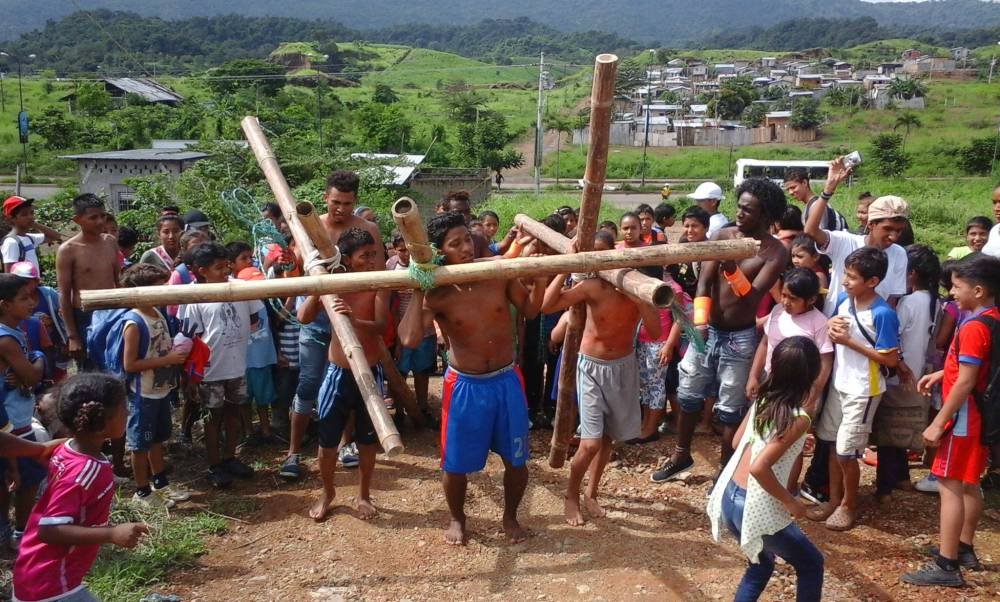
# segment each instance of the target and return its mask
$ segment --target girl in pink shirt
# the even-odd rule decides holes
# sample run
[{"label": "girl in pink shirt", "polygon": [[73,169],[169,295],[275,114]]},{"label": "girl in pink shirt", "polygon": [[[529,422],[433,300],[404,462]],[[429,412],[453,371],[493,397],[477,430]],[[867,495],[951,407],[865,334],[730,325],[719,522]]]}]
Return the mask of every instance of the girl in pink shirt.
[{"label": "girl in pink shirt", "polygon": [[96,598],[86,589],[83,579],[93,564],[101,544],[111,543],[128,548],[133,548],[148,529],[143,523],[128,523],[111,526],[107,525],[115,489],[111,463],[100,451],[105,440],[124,437],[128,415],[123,384],[108,374],[84,373],[71,376],[59,389],[57,407],[59,418],[75,436],[57,449],[50,460],[48,471],[48,485],[31,512],[13,569],[13,601],[18,602],[60,601],[65,602],[96,602]]}]

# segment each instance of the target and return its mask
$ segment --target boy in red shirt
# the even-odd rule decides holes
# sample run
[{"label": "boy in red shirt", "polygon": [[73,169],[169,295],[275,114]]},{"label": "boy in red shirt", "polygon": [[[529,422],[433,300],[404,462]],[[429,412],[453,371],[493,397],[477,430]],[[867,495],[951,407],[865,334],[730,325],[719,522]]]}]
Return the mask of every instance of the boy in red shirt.
[{"label": "boy in red shirt", "polygon": [[981,417],[973,394],[985,392],[993,343],[990,328],[980,318],[987,317],[1000,320],[995,301],[1000,284],[1000,260],[977,252],[960,261],[953,269],[951,293],[960,309],[971,314],[960,326],[947,354],[943,370],[921,377],[917,388],[929,397],[931,387],[942,382],[943,407],[923,435],[926,445],[939,448],[931,471],[939,479],[941,500],[940,547],[929,550],[937,558],[918,570],[901,576],[904,582],[916,585],[964,586],[960,568],[981,569],[973,548],[973,538],[983,510],[983,497],[978,479],[986,467],[989,448],[981,442]]}]

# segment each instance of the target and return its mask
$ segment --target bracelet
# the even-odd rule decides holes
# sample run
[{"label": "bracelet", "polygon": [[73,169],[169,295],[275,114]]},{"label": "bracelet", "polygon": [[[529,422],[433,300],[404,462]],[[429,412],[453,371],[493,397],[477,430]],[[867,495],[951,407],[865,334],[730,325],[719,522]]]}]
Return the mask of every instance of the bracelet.
[{"label": "bracelet", "polygon": [[699,296],[694,299],[694,304],[693,321],[696,326],[704,326],[708,323],[711,304],[711,298],[707,296]]},{"label": "bracelet", "polygon": [[822,199],[827,200],[827,201],[831,199],[833,195],[832,193],[828,193],[824,190],[820,192],[820,196]]},{"label": "bracelet", "polygon": [[737,296],[742,297],[749,293],[752,288],[752,286],[741,269],[737,266],[735,272],[731,273],[723,270],[723,274],[729,282],[733,291]]}]

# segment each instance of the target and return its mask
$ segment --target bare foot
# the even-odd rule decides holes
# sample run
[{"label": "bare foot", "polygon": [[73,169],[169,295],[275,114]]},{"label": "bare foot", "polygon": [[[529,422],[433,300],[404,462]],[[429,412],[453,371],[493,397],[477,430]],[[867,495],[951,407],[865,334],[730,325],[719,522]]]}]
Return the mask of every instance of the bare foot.
[{"label": "bare foot", "polygon": [[514,545],[525,541],[528,539],[528,535],[526,531],[519,523],[515,517],[511,519],[504,519],[503,525],[507,538],[508,545]]},{"label": "bare foot", "polygon": [[379,512],[371,502],[370,500],[366,499],[359,500],[357,505],[359,518],[363,520],[371,520],[376,518],[379,516]]},{"label": "bare foot", "polygon": [[309,517],[318,522],[324,519],[335,499],[337,493],[335,493],[329,497],[324,493],[313,507],[309,510]]},{"label": "bare foot", "polygon": [[589,515],[593,518],[602,518],[607,515],[602,506],[598,503],[596,499],[588,496],[584,495],[584,505]]},{"label": "bare foot", "polygon": [[466,545],[465,527],[465,523],[464,519],[460,521],[458,520],[452,519],[449,527],[444,536],[446,542],[451,545]]},{"label": "bare foot", "polygon": [[567,497],[565,500],[565,519],[568,524],[572,526],[580,526],[585,525],[586,521],[580,510],[578,499]]}]

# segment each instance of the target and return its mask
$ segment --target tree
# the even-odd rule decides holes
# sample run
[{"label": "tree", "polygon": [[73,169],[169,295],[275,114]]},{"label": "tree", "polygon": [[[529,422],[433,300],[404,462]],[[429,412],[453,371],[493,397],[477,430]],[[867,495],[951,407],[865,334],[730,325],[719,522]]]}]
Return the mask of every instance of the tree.
[{"label": "tree", "polygon": [[765,116],[767,112],[767,108],[762,104],[753,104],[746,107],[740,116],[740,120],[746,125],[751,128],[758,127],[763,123]]},{"label": "tree", "polygon": [[105,88],[103,82],[86,82],[79,85],[76,92],[76,97],[74,105],[77,111],[89,118],[94,119],[104,116],[112,109],[112,102],[110,93]]},{"label": "tree", "polygon": [[926,96],[928,89],[922,82],[922,80],[914,78],[903,79],[898,77],[893,79],[889,84],[888,91],[891,97],[899,97],[905,100],[909,100],[913,98],[918,98]]},{"label": "tree", "polygon": [[896,177],[901,175],[909,166],[912,158],[903,151],[903,141],[902,136],[895,134],[878,134],[871,139],[871,149],[868,154],[874,169],[878,175],[886,177]]},{"label": "tree", "polygon": [[412,131],[412,125],[405,115],[401,107],[398,103],[386,105],[374,102],[366,102],[353,112],[354,127],[362,145],[380,152],[397,152],[403,149],[405,139]]},{"label": "tree", "polygon": [[279,65],[258,59],[237,59],[223,64],[210,72],[207,84],[218,95],[234,94],[241,91],[252,91],[269,98],[274,97],[285,85],[285,68]]},{"label": "tree", "polygon": [[660,94],[659,99],[671,104],[681,104],[686,98],[680,93],[667,90]]},{"label": "tree", "polygon": [[492,114],[484,116],[472,123],[466,123],[458,125],[458,134],[455,146],[455,163],[467,167],[485,167],[496,173],[509,169],[515,169],[524,165],[524,155],[513,149],[505,149],[506,145],[513,140],[507,129],[506,118],[502,115]]},{"label": "tree", "polygon": [[917,128],[922,127],[922,122],[913,112],[905,112],[898,116],[893,127],[894,131],[900,128],[905,128],[902,144],[902,149],[905,149],[906,140],[912,128]]},{"label": "tree", "polygon": [[747,105],[739,92],[731,88],[724,88],[708,103],[707,116],[727,120],[738,119]]},{"label": "tree", "polygon": [[959,151],[959,166],[967,173],[971,175],[990,175],[995,168],[996,150],[997,140],[995,136],[988,136],[973,139],[968,145]]},{"label": "tree", "polygon": [[484,112],[483,108],[486,104],[486,99],[478,92],[474,90],[469,91],[451,92],[445,92],[443,99],[443,103],[445,107],[451,114],[454,119],[462,123],[473,123]]},{"label": "tree", "polygon": [[43,114],[34,118],[31,124],[33,132],[45,140],[45,147],[54,150],[62,150],[73,147],[76,143],[79,130],[79,123],[60,109],[45,109]]},{"label": "tree", "polygon": [[821,121],[821,116],[819,110],[819,101],[815,99],[807,98],[805,99],[798,99],[792,103],[791,114],[789,118],[789,125],[796,130],[803,130],[814,129],[820,125]]},{"label": "tree", "polygon": [[395,103],[399,101],[398,97],[391,87],[387,84],[381,83],[376,83],[373,94],[372,101],[381,104],[386,104],[386,105]]},{"label": "tree", "polygon": [[573,132],[573,124],[568,118],[557,116],[549,119],[546,125],[547,129],[557,132],[556,177],[556,184],[559,185],[560,169],[561,142],[563,134]]},{"label": "tree", "polygon": [[631,60],[626,60],[621,63],[617,71],[615,86],[615,95],[626,95],[643,86],[648,85],[649,81],[649,75],[644,67]]}]

